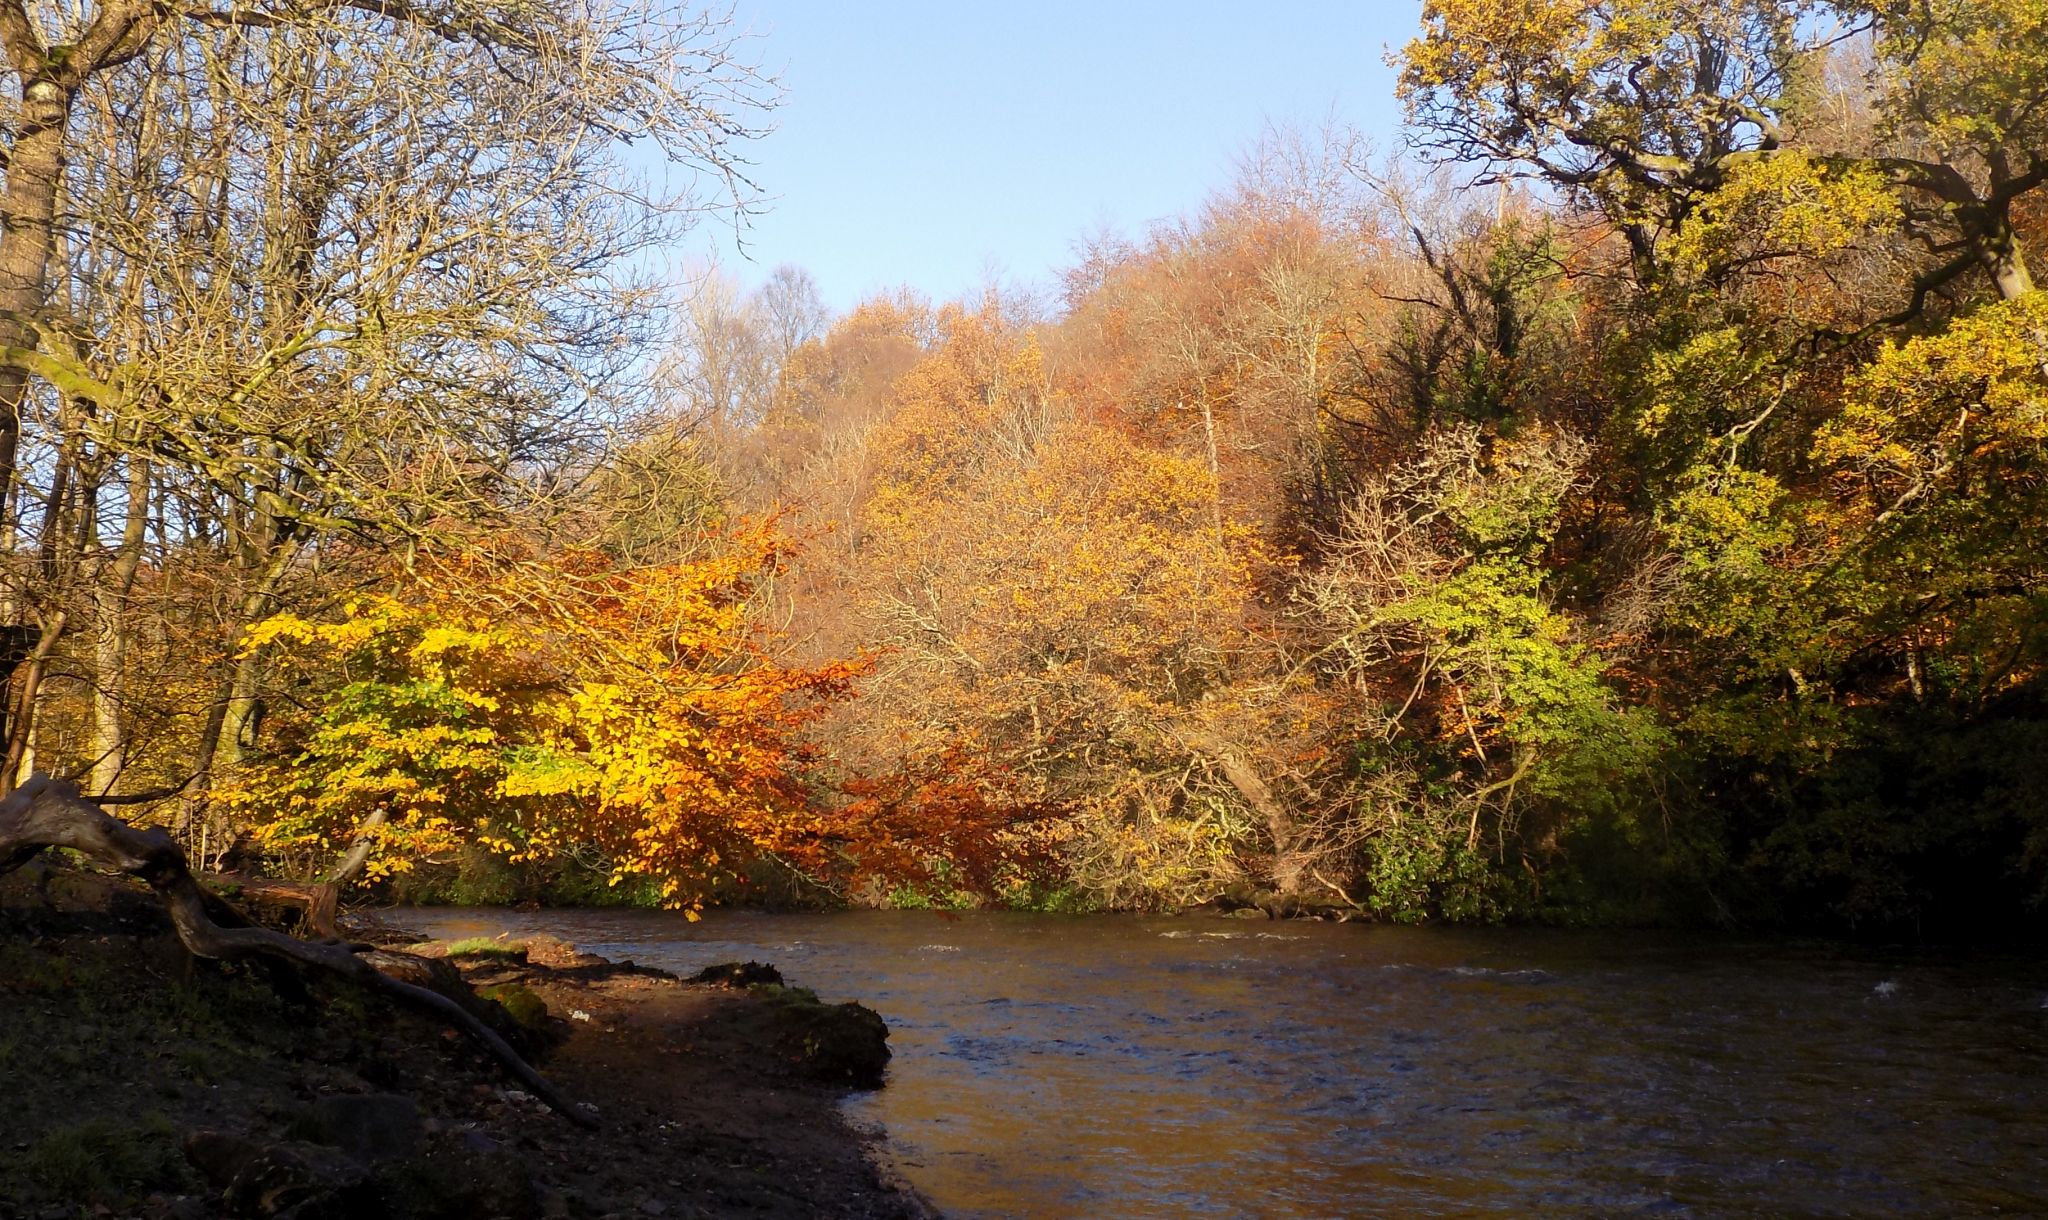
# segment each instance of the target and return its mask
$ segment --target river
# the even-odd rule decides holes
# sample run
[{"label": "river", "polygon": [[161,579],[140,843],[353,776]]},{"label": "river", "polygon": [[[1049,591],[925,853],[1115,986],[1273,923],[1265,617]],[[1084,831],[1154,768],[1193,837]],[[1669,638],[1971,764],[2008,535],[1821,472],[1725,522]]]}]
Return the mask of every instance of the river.
[{"label": "river", "polygon": [[886,1088],[847,1100],[855,1118],[881,1125],[903,1172],[950,1217],[1413,1216],[1913,1216],[2048,1215],[2048,960],[2035,957],[1909,954],[1810,942],[1636,933],[1431,929],[1225,919],[878,912],[790,915],[714,912],[698,923],[654,912],[412,910],[403,919],[443,937],[548,930],[600,954],[683,971],[726,960],[768,960],[828,1000],[857,999],[884,1014],[895,1054]]}]

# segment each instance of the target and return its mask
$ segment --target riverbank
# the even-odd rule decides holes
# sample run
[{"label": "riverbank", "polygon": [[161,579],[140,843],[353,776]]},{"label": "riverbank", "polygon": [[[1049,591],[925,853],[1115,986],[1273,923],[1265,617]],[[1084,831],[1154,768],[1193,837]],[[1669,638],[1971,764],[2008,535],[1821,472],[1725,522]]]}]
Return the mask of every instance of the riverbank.
[{"label": "riverbank", "polygon": [[[599,1126],[588,1130],[549,1112],[442,1025],[335,982],[197,962],[184,953],[148,895],[103,878],[52,873],[11,877],[0,887],[0,1180],[0,1217],[19,1218],[276,1216],[307,1220],[366,1214],[456,1220],[747,1215],[921,1220],[932,1212],[885,1170],[875,1136],[851,1126],[837,1106],[853,1077],[872,1073],[858,1055],[821,1056],[806,1024],[819,1018],[801,991],[699,984],[578,954],[558,941],[447,958],[471,983],[504,1000],[542,1069],[567,1096],[594,1108]],[[414,946],[428,962],[446,946]]]}]

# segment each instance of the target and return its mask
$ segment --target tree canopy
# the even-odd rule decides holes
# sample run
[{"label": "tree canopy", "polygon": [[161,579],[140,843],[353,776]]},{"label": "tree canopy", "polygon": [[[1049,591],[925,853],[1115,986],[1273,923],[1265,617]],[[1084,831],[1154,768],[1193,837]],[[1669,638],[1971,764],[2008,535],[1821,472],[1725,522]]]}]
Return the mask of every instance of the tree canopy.
[{"label": "tree canopy", "polygon": [[[2044,586],[2048,323],[2027,259],[2048,218],[2048,8],[2031,0],[1432,0],[1398,62],[1411,156],[1369,161],[1354,134],[1270,134],[1229,186],[1180,220],[1084,250],[1056,302],[1001,293],[937,304],[900,291],[834,317],[796,267],[751,290],[709,265],[676,292],[641,277],[642,259],[709,206],[750,207],[743,144],[774,95],[713,18],[619,7],[135,6],[0,15],[19,92],[0,203],[0,472],[8,662],[6,782],[39,767],[71,775],[169,825],[202,870],[236,864],[417,895],[623,897],[687,908],[736,896],[921,905],[1160,908],[1214,900],[1383,919],[1659,920],[1870,928],[2038,928],[2048,891],[2048,586]],[[695,169],[704,198],[648,192],[621,149],[636,139]]]}]

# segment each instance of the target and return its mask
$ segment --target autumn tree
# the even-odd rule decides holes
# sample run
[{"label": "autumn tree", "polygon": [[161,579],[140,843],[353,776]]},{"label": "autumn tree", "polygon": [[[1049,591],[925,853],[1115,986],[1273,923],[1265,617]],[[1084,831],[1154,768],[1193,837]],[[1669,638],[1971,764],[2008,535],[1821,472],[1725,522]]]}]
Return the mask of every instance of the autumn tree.
[{"label": "autumn tree", "polygon": [[[55,656],[85,599],[98,606],[93,687],[106,694],[94,757],[124,755],[118,702],[126,653],[113,606],[134,572],[192,561],[222,597],[202,631],[231,662],[197,707],[174,783],[253,746],[261,725],[263,655],[234,645],[238,630],[288,604],[309,581],[309,554],[345,565],[358,548],[457,536],[468,524],[548,502],[632,397],[652,290],[612,271],[693,214],[690,198],[639,191],[619,157],[620,140],[645,136],[674,159],[743,190],[731,145],[766,86],[735,60],[716,20],[605,8],[536,14],[426,13],[344,5],[275,13],[110,5],[96,12],[18,20],[0,32],[27,94],[51,101],[49,123],[23,111],[32,150],[51,146],[73,224],[57,246],[32,217],[9,224],[1,255],[35,301],[8,316],[7,366],[16,378],[11,453],[8,529],[33,536],[34,565],[15,552],[9,607],[35,626],[34,654]],[[41,671],[33,654],[11,685],[10,760],[31,754]],[[6,196],[27,208],[48,189],[41,151],[9,163]],[[49,742],[48,754],[83,754],[77,740]],[[141,521],[159,522],[145,564]]]},{"label": "autumn tree", "polygon": [[1158,226],[1145,242],[1096,260],[1063,325],[1047,333],[1046,346],[1059,364],[1061,385],[1084,413],[1121,420],[1148,440],[1200,458],[1218,479],[1222,514],[1261,521],[1276,540],[1333,520],[1346,478],[1345,461],[1379,424],[1368,387],[1367,354],[1388,310],[1368,285],[1389,243],[1349,162],[1358,152],[1357,137],[1335,129],[1317,134],[1271,131],[1253,147],[1238,181],[1184,223]]},{"label": "autumn tree", "polygon": [[862,704],[870,726],[850,739],[869,752],[894,751],[912,760],[961,751],[1030,782],[1029,794],[1066,807],[1074,820],[1065,852],[1071,877],[1100,901],[1146,906],[1204,895],[1254,870],[1270,875],[1293,831],[1288,811],[1259,773],[1260,744],[1243,736],[1256,720],[1233,688],[1247,672],[1244,618],[1266,555],[1253,529],[1219,516],[1215,477],[1205,457],[1153,447],[1074,413],[1051,381],[1038,344],[987,309],[947,313],[942,346],[897,383],[898,408],[877,440],[877,487],[866,509],[863,616],[883,652]]},{"label": "autumn tree", "polygon": [[2048,100],[2048,17],[2035,4],[2006,0],[1990,3],[1906,3],[1882,0],[1850,6],[1850,12],[1874,23],[1881,83],[1879,107],[1887,135],[1900,145],[1875,158],[1874,165],[1909,193],[1908,231],[1947,260],[1921,277],[1915,292],[1935,288],[1971,269],[1983,271],[2004,299],[2018,298],[2034,288],[2013,214],[2018,201],[2048,180],[2048,122],[2041,113]]},{"label": "autumn tree", "polygon": [[252,631],[250,647],[277,641],[286,665],[325,685],[312,716],[283,727],[261,764],[241,772],[225,797],[254,823],[264,848],[336,884],[403,871],[472,841],[517,861],[543,860],[580,846],[603,852],[613,879],[646,878],[667,905],[694,906],[715,882],[765,854],[826,868],[825,823],[806,793],[807,753],[796,731],[848,688],[854,664],[803,670],[780,667],[765,652],[754,585],[781,563],[785,543],[767,531],[741,529],[690,561],[627,569],[593,554],[462,559],[406,598],[374,594],[349,601],[332,620],[274,616]]},{"label": "autumn tree", "polygon": [[[1773,174],[1785,190],[1810,193],[1841,173],[1872,173],[1905,196],[1904,230],[1926,247],[1930,261],[1911,278],[1905,314],[1919,311],[1927,295],[1977,270],[2007,299],[2032,288],[2012,214],[2014,203],[2048,178],[2048,146],[2037,126],[2044,72],[2044,20],[2030,3],[1809,3],[1802,0],[1736,0],[1704,5],[1652,1],[1530,0],[1503,5],[1441,0],[1425,7],[1424,31],[1401,55],[1401,89],[1418,146],[1448,160],[1479,166],[1486,175],[1534,175],[1591,206],[1625,234],[1639,277],[1649,282],[1665,273],[1666,244],[1714,196],[1743,174]],[[1802,136],[1829,50],[1865,33],[1876,41],[1871,92],[1882,121],[1881,140],[1871,147],[1814,148]],[[1799,173],[1763,166],[1798,157]]]},{"label": "autumn tree", "polygon": [[1491,175],[1534,174],[1586,201],[1620,227],[1641,272],[1656,267],[1659,242],[1680,227],[1705,197],[1718,189],[1732,164],[1784,145],[1785,104],[1796,92],[1803,55],[1812,43],[1800,24],[1812,6],[1765,0],[1690,5],[1649,0],[1609,4],[1586,0],[1526,0],[1502,5],[1443,0],[1425,5],[1422,34],[1403,51],[1400,88],[1417,144],[1450,160],[1477,165]]}]

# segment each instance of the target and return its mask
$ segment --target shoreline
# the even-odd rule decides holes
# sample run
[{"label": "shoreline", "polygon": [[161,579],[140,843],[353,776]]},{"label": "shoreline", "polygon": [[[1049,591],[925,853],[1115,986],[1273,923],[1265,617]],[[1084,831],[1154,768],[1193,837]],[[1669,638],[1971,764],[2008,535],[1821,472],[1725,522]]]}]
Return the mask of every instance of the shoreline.
[{"label": "shoreline", "polygon": [[736,988],[688,981],[535,938],[531,952],[457,957],[388,926],[363,935],[413,968],[494,996],[531,1061],[571,1101],[594,1108],[599,1127],[591,1131],[547,1110],[440,1023],[339,983],[194,960],[178,945],[152,898],[121,880],[49,869],[0,882],[0,1093],[0,1220],[109,1216],[177,1220],[238,1216],[320,1220],[368,1214],[431,1220],[617,1220],[746,1214],[780,1220],[819,1215],[864,1220],[931,1220],[939,1213],[909,1186],[879,1132],[853,1125],[838,1103],[858,1078],[878,1077],[879,1018],[841,1035],[842,1014],[795,987]]}]

